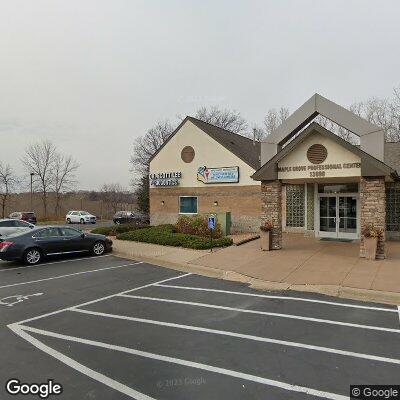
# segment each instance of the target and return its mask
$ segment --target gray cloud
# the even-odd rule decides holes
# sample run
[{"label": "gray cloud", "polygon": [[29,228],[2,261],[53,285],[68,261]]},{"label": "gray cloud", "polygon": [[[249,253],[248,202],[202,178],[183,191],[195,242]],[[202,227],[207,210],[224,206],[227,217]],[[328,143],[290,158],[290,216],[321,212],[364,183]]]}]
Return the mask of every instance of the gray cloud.
[{"label": "gray cloud", "polygon": [[157,120],[193,113],[200,105],[213,105],[240,110],[250,123],[261,122],[268,108],[286,105],[293,109],[316,92],[344,105],[375,95],[381,97],[390,96],[393,85],[399,85],[400,54],[397,50],[400,34],[398,25],[399,1],[340,0],[332,1],[291,0],[269,1],[206,1],[56,0],[15,0],[3,2],[0,17],[0,46],[2,53],[0,68],[0,158],[10,163],[23,175],[19,160],[26,143],[45,136],[54,141],[60,149],[74,155],[80,163],[79,179],[81,188],[98,188],[104,182],[117,181],[126,186],[129,182],[129,156],[133,139],[141,134]]}]

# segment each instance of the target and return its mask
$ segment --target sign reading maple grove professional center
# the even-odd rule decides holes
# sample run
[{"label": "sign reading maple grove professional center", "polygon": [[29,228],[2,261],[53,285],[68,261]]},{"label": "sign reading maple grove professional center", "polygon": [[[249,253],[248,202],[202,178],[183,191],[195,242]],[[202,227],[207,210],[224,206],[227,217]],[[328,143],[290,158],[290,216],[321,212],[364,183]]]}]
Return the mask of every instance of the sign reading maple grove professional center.
[{"label": "sign reading maple grove professional center", "polygon": [[230,167],[210,168],[205,166],[198,168],[197,176],[197,180],[206,184],[217,183],[235,183],[239,182],[239,167],[237,166]]}]

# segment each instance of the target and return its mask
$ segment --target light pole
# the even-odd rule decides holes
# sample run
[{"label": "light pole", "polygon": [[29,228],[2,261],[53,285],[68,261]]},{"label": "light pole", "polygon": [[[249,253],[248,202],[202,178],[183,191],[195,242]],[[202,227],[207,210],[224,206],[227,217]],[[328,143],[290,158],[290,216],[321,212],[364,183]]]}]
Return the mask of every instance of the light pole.
[{"label": "light pole", "polygon": [[30,174],[30,202],[31,210],[29,211],[33,211],[33,176],[35,175],[32,171]]}]

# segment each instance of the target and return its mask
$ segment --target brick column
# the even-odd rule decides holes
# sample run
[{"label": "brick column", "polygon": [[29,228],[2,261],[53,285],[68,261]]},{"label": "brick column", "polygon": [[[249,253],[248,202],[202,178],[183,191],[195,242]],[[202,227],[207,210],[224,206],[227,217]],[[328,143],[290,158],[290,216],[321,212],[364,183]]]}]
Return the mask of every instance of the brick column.
[{"label": "brick column", "polygon": [[261,218],[262,222],[267,220],[272,221],[273,225],[272,236],[272,249],[282,249],[282,207],[281,203],[282,199],[282,184],[278,179],[273,181],[262,181],[261,184],[262,208]]},{"label": "brick column", "polygon": [[366,225],[373,225],[377,228],[384,229],[383,237],[378,240],[377,252],[376,259],[384,259],[386,256],[385,233],[386,225],[386,202],[385,181],[385,177],[361,177],[360,186],[360,226],[361,230],[360,241],[360,257],[365,257],[364,239],[362,233],[363,230]]}]

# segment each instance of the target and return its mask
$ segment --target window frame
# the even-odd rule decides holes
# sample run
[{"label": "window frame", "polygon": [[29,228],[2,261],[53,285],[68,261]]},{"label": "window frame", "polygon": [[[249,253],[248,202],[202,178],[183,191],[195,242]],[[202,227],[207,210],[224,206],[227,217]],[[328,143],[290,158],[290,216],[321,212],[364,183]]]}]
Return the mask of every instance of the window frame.
[{"label": "window frame", "polygon": [[[68,237],[68,238],[81,236],[82,232],[74,228],[70,227],[61,227],[59,228],[58,228],[61,235],[59,236],[64,237]],[[63,230],[64,229],[73,231],[77,234],[72,236],[64,235]]]},{"label": "window frame", "polygon": [[[178,213],[180,215],[196,215],[198,214],[199,202],[199,197],[197,196],[185,195],[183,196],[179,196]],[[185,212],[181,212],[181,198],[196,198],[196,212],[187,213]]]},{"label": "window frame", "polygon": [[[43,239],[54,238],[58,238],[62,237],[61,232],[59,228],[49,227],[41,229],[38,231],[34,232],[34,235],[33,233],[32,238],[37,239]],[[59,235],[53,236],[36,236],[39,234],[44,231],[49,230],[51,229],[56,229],[59,233]]]}]

